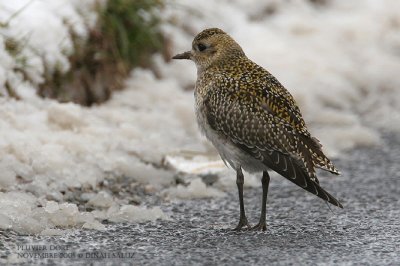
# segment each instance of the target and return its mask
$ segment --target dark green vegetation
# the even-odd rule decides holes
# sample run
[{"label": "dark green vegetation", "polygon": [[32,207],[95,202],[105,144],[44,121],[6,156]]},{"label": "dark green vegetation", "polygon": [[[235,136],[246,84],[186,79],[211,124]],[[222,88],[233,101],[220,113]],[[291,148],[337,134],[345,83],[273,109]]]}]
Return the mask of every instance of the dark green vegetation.
[{"label": "dark green vegetation", "polygon": [[162,8],[163,4],[161,0],[111,0],[103,7],[98,7],[99,17],[96,27],[90,30],[88,40],[83,40],[71,33],[74,44],[75,52],[69,58],[71,69],[66,73],[59,70],[52,71],[46,70],[46,81],[40,85],[38,93],[44,97],[55,98],[62,102],[71,101],[89,106],[107,100],[111,95],[113,91],[121,89],[124,81],[132,68],[136,66],[149,67],[149,56],[163,47],[163,38],[158,29],[159,21],[156,12]]}]

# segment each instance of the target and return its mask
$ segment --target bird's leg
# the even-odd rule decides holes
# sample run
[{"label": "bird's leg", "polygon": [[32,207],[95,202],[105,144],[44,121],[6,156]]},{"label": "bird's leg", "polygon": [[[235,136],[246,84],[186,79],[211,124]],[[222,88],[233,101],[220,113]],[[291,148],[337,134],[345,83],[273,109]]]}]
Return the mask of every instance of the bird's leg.
[{"label": "bird's leg", "polygon": [[239,223],[235,229],[233,230],[239,231],[241,230],[243,226],[245,226],[250,227],[245,214],[244,204],[243,197],[243,192],[244,176],[240,167],[237,170],[237,179],[236,181],[238,189],[239,194],[240,210],[240,218]]},{"label": "bird's leg", "polygon": [[252,228],[254,230],[261,230],[265,231],[266,229],[266,205],[268,190],[270,178],[268,173],[269,172],[265,171],[263,172],[263,176],[261,180],[262,182],[263,193],[262,198],[262,205],[261,214],[260,218],[259,223]]}]

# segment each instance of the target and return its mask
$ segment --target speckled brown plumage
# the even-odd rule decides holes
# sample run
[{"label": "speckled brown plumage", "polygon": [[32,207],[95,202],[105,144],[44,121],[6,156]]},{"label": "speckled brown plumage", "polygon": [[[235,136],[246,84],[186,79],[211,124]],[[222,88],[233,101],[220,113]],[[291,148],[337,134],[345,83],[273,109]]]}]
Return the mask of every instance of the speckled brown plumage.
[{"label": "speckled brown plumage", "polygon": [[[195,89],[197,119],[200,127],[208,139],[215,145],[224,161],[238,171],[242,168],[250,172],[274,170],[289,180],[334,205],[343,207],[336,199],[320,187],[315,171],[316,167],[338,174],[339,172],[324,154],[318,140],[310,135],[297,105],[291,94],[283,87],[279,81],[266,70],[247,58],[240,46],[228,35],[220,29],[213,28],[205,30],[198,34],[193,41],[191,51],[176,56],[177,59],[190,59],[195,62],[198,70],[198,76]],[[247,224],[245,217],[242,223]]]}]

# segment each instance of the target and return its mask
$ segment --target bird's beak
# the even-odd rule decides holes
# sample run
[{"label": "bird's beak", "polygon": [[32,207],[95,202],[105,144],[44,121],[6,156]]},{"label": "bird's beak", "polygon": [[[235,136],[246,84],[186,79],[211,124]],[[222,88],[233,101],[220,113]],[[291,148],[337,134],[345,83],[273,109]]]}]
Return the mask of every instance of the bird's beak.
[{"label": "bird's beak", "polygon": [[190,61],[191,57],[191,53],[192,52],[188,51],[180,54],[178,54],[172,57],[172,59],[189,59]]}]

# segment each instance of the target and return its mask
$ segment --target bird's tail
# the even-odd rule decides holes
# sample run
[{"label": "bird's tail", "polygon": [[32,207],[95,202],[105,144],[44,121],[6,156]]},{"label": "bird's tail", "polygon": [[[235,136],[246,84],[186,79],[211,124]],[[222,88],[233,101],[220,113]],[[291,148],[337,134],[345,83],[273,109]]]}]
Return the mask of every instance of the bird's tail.
[{"label": "bird's tail", "polygon": [[271,152],[267,152],[263,153],[264,160],[263,161],[267,166],[289,180],[290,181],[324,200],[338,207],[343,208],[342,204],[335,198],[320,186],[317,179],[309,175],[304,167],[299,166],[299,164],[296,159],[295,159],[289,155],[286,155],[276,151]]},{"label": "bird's tail", "polygon": [[330,172],[337,175],[340,175],[340,173],[327,156],[323,153],[322,148],[322,146],[317,138],[305,136],[303,136],[300,140],[300,147],[301,147],[306,150],[307,153],[310,154],[311,158],[311,165]]},{"label": "bird's tail", "polygon": [[248,153],[253,157],[262,161],[264,165],[278,173],[290,181],[324,200],[329,203],[338,207],[343,208],[342,204],[330,194],[323,189],[319,184],[318,180],[315,175],[315,171],[313,171],[314,174],[308,172],[305,164],[299,161],[299,159],[294,157],[289,154],[285,154],[278,151],[270,150],[265,150],[263,151],[255,147],[251,148],[245,145],[241,144],[236,144],[240,149]]}]

